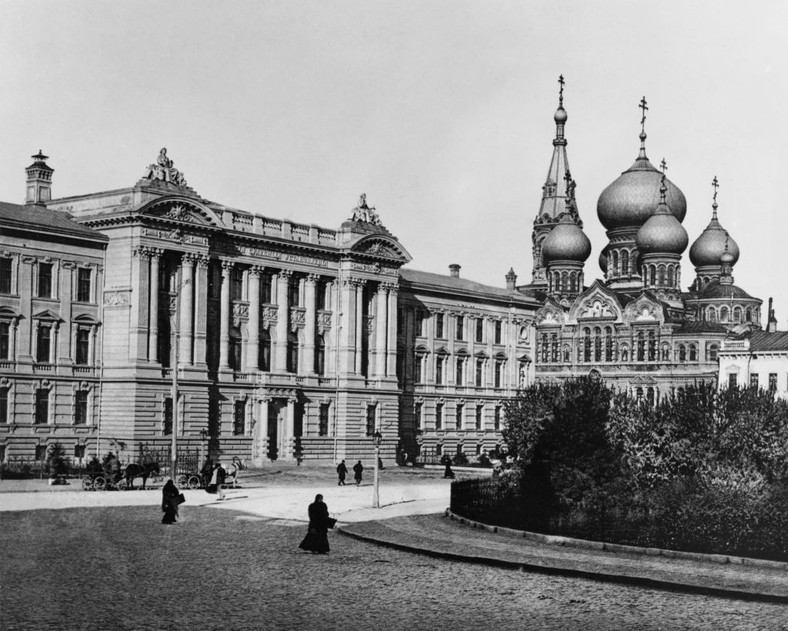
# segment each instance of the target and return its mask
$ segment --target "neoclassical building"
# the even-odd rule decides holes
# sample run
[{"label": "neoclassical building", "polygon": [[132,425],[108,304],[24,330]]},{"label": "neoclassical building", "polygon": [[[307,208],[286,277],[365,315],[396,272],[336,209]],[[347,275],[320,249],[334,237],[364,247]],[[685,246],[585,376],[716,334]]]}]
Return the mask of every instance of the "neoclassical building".
[{"label": "neoclassical building", "polygon": [[532,233],[533,273],[532,282],[517,289],[542,302],[536,318],[535,380],[554,381],[594,372],[618,388],[652,400],[688,383],[717,380],[719,349],[729,333],[740,334],[760,328],[760,299],[754,298],[733,283],[732,269],[739,257],[739,247],[718,221],[717,181],[715,176],[711,223],[693,243],[688,254],[697,274],[690,287],[682,290],[681,257],[690,242],[682,223],[688,207],[682,191],[666,177],[664,159],[661,172],[647,159],[645,124],[647,106],[643,98],[639,153],[634,163],[600,193],[596,215],[607,231],[608,241],[598,258],[604,277],[586,285],[584,266],[591,253],[591,243],[585,235],[574,192],[576,186],[567,161],[565,128],[568,116],[563,106],[563,77],[558,108],[554,116],[556,128],[552,157]]}]

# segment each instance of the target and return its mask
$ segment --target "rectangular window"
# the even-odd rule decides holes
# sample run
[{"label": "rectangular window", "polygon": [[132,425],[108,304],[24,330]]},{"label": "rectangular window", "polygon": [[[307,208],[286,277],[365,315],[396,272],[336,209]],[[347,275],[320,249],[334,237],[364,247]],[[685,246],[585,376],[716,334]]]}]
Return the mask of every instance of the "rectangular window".
[{"label": "rectangular window", "polygon": [[0,258],[0,294],[12,294],[12,259],[8,258]]},{"label": "rectangular window", "polygon": [[51,327],[47,325],[39,324],[37,331],[37,338],[36,361],[39,363],[46,363],[50,362],[51,334]]},{"label": "rectangular window", "polygon": [[435,413],[435,426],[436,430],[442,429],[443,417],[443,403],[437,403]]},{"label": "rectangular window", "polygon": [[329,433],[329,421],[330,403],[321,403],[319,410],[319,423],[318,434],[321,436],[327,436]]},{"label": "rectangular window", "polygon": [[464,358],[457,358],[456,363],[456,385],[464,385]]},{"label": "rectangular window", "polygon": [[173,411],[172,398],[167,396],[164,400],[163,430],[163,435],[172,435],[173,415]]},{"label": "rectangular window", "polygon": [[503,361],[499,360],[496,360],[494,370],[494,388],[502,388]]},{"label": "rectangular window", "polygon": [[234,406],[233,435],[239,436],[243,436],[245,433],[246,400],[241,400],[239,401],[235,401]]},{"label": "rectangular window", "polygon": [[77,391],[75,394],[75,408],[74,423],[77,425],[85,425],[88,421],[88,391]]},{"label": "rectangular window", "polygon": [[475,341],[482,344],[484,336],[484,318],[476,318],[475,335]]},{"label": "rectangular window", "polygon": [[769,376],[769,391],[772,392],[776,392],[777,388],[777,373],[770,373]]},{"label": "rectangular window", "polygon": [[49,397],[50,391],[47,389],[37,389],[36,394],[35,423],[41,425],[49,424]]},{"label": "rectangular window", "polygon": [[316,299],[316,310],[326,310],[327,301],[326,298],[327,286],[325,282],[321,281],[316,281],[315,285]]},{"label": "rectangular window", "polygon": [[9,421],[9,394],[10,390],[8,387],[0,388],[0,424],[7,424]]},{"label": "rectangular window", "polygon": [[758,388],[759,386],[759,375],[756,373],[750,375],[750,387]]},{"label": "rectangular window", "polygon": [[40,263],[38,266],[38,290],[37,297],[44,298],[52,298],[52,283],[53,265],[50,263]]},{"label": "rectangular window", "polygon": [[456,316],[456,334],[455,339],[459,341],[464,341],[464,316]]},{"label": "rectangular window", "polygon": [[86,365],[91,363],[89,354],[90,348],[90,330],[85,328],[78,328],[76,335],[76,352],[75,363],[79,365]]},{"label": "rectangular window", "polygon": [[418,430],[422,429],[422,417],[423,403],[419,402],[415,406],[415,421],[416,429]]},{"label": "rectangular window", "polygon": [[728,375],[728,387],[731,388],[736,388],[737,386],[737,375],[734,373],[732,373]]},{"label": "rectangular window", "polygon": [[425,336],[425,319],[423,311],[416,309],[414,314],[415,320],[415,330],[417,336]]},{"label": "rectangular window", "polygon": [[455,415],[456,427],[457,430],[463,430],[464,404],[458,403],[456,407]]},{"label": "rectangular window", "polygon": [[5,462],[6,458],[6,445],[0,445],[0,462]]},{"label": "rectangular window", "polygon": [[373,436],[376,430],[376,405],[367,405],[366,424],[366,436]]},{"label": "rectangular window", "polygon": [[444,326],[444,314],[438,313],[435,317],[435,337],[442,339],[445,337]]},{"label": "rectangular window", "polygon": [[46,460],[47,450],[47,445],[37,445],[35,448],[35,459],[38,461],[42,461]]},{"label": "rectangular window", "polygon": [[77,300],[79,302],[91,302],[91,269],[81,268],[78,271]]},{"label": "rectangular window", "polygon": [[476,405],[475,428],[477,430],[482,430],[483,409],[483,405]]},{"label": "rectangular window", "polygon": [[10,322],[0,322],[0,359],[11,359],[10,350]]},{"label": "rectangular window", "polygon": [[414,383],[422,383],[422,373],[423,355],[416,354],[414,360]]},{"label": "rectangular window", "polygon": [[476,361],[475,372],[475,386],[479,387],[483,386],[484,362],[484,360],[478,357]]},{"label": "rectangular window", "polygon": [[494,326],[494,344],[502,344],[502,321],[495,321]]},{"label": "rectangular window", "polygon": [[273,275],[269,273],[265,273],[261,279],[261,302],[264,304],[273,304]]},{"label": "rectangular window", "polygon": [[243,299],[243,271],[234,266],[231,277],[231,300],[239,301]]},{"label": "rectangular window", "polygon": [[501,427],[501,406],[497,405],[494,409],[494,431],[500,431]]},{"label": "rectangular window", "polygon": [[288,300],[289,306],[294,307],[300,306],[300,279],[294,276],[292,276],[288,285]]},{"label": "rectangular window", "polygon": [[438,356],[436,360],[436,373],[435,380],[436,384],[441,385],[445,383],[444,379],[445,369],[445,356]]},{"label": "rectangular window", "polygon": [[86,445],[75,445],[74,450],[74,458],[78,460],[83,460],[85,457],[86,449]]}]

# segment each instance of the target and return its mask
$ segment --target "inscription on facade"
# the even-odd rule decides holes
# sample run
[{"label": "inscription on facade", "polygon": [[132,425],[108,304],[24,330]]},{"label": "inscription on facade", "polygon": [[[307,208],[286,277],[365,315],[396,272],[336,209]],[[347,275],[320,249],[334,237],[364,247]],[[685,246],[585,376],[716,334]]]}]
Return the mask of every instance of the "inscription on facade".
[{"label": "inscription on facade", "polygon": [[142,228],[141,233],[142,236],[151,237],[168,241],[208,246],[208,238],[201,236],[185,233],[181,229],[165,230],[150,228]]}]

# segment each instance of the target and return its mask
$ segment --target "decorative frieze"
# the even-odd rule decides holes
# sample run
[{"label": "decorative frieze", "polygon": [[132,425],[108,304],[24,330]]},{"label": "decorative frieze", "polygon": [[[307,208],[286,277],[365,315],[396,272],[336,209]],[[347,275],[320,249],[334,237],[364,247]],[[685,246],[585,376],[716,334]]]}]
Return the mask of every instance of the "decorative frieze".
[{"label": "decorative frieze", "polygon": [[104,292],[104,306],[111,307],[124,306],[130,304],[130,297],[131,289],[123,289],[121,290],[109,290]]}]

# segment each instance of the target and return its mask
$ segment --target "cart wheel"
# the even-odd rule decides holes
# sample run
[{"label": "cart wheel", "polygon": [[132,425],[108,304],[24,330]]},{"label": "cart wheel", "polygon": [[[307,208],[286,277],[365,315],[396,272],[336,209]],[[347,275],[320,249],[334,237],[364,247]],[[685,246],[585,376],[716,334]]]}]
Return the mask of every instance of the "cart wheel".
[{"label": "cart wheel", "polygon": [[201,486],[201,482],[200,477],[196,475],[191,475],[188,480],[188,484],[189,488],[194,489],[199,489]]},{"label": "cart wheel", "polygon": [[96,490],[104,490],[106,487],[106,479],[102,476],[97,476],[93,481],[93,488]]},{"label": "cart wheel", "polygon": [[180,488],[185,488],[188,484],[188,476],[184,474],[182,474],[177,477],[177,486]]},{"label": "cart wheel", "polygon": [[122,491],[127,490],[128,488],[126,479],[122,478],[121,479],[117,481],[116,486],[117,490]]},{"label": "cart wheel", "polygon": [[91,491],[94,490],[93,481],[90,477],[83,477],[81,481],[82,489],[87,491]]}]

